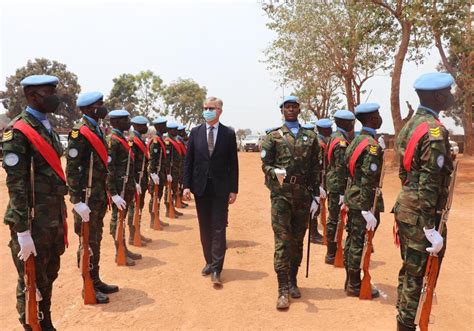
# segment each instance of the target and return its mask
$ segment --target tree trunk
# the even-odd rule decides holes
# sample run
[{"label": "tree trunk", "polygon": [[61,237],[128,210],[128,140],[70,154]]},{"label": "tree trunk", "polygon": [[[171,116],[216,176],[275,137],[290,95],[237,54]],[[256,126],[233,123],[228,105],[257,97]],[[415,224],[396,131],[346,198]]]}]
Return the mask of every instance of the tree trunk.
[{"label": "tree trunk", "polygon": [[349,110],[352,112],[354,112],[355,106],[354,99],[354,95],[352,89],[352,77],[350,77],[350,74],[344,76],[344,82],[346,97],[348,110]]},{"label": "tree trunk", "polygon": [[463,126],[464,130],[464,149],[463,153],[466,155],[473,155],[473,134],[472,129],[473,121],[472,114],[473,110],[472,97],[472,93],[467,89],[464,102]]}]

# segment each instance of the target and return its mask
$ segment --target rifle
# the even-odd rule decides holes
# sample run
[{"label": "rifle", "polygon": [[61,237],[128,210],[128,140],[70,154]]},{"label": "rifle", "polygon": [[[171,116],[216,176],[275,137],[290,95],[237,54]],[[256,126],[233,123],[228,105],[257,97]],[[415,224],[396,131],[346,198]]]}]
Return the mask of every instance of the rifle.
[{"label": "rifle", "polygon": [[[43,318],[43,314],[39,309],[39,302],[43,299],[36,285],[36,271],[34,255],[32,253],[24,263],[24,279],[25,287],[24,291],[25,295],[25,322],[30,326],[33,331],[40,331],[41,327],[39,323]],[[28,216],[28,220],[30,232],[32,231],[32,225],[35,215],[35,193],[34,160],[31,156],[30,169],[30,181],[31,197],[32,203],[29,209]]]},{"label": "rifle", "polygon": [[[96,304],[96,300],[95,291],[92,278],[90,272],[93,269],[90,263],[90,259],[92,255],[91,250],[89,244],[89,222],[82,222],[81,225],[81,269],[83,280],[84,304]],[[90,155],[89,168],[88,181],[85,194],[85,202],[87,206],[91,195],[93,175],[93,151]]]},{"label": "rifle", "polygon": [[306,269],[306,273],[305,277],[308,278],[309,272],[310,251],[311,237],[311,233],[312,219],[310,214],[310,216],[308,226],[308,235],[307,250]]},{"label": "rifle", "polygon": [[[171,182],[167,182],[167,186],[168,190],[167,194],[168,204],[168,217],[172,219],[176,218],[174,208],[172,196],[172,184]],[[170,165],[170,175],[173,165],[173,150],[172,152],[173,147],[170,147],[171,152],[170,153],[171,158]],[[171,139],[173,138],[168,138]]]},{"label": "rifle", "polygon": [[[136,246],[141,247],[142,245],[140,231],[141,210],[140,205],[141,195],[137,192],[135,195],[135,206],[133,223],[135,230],[134,234],[133,243]],[[144,153],[142,163],[141,170],[139,174],[139,178],[138,185],[142,186],[141,185],[141,182],[143,177],[144,171],[145,166],[146,156]]]},{"label": "rifle", "polygon": [[[427,331],[430,317],[433,300],[433,296],[439,272],[440,263],[438,255],[435,253],[431,253],[428,259],[424,277],[422,287],[415,319],[415,324],[418,325],[421,331]],[[441,235],[444,231],[445,224],[447,223],[452,203],[458,165],[458,161],[453,161],[453,171],[451,175],[449,187],[448,197],[444,208],[442,209],[440,223],[438,229],[438,231]]]},{"label": "rifle", "polygon": [[[161,230],[159,214],[159,203],[158,199],[159,191],[159,184],[154,184],[153,205],[154,226],[154,230]],[[161,151],[160,154],[159,162],[157,168],[157,172],[158,176],[161,169],[163,151],[160,146]]]},{"label": "rifle", "polygon": [[[336,232],[336,238],[337,248],[335,256],[334,265],[334,267],[343,268],[344,266],[343,250],[342,241],[344,226],[346,222],[347,216],[347,209],[341,207],[339,220],[338,222]],[[349,177],[347,181],[346,187],[346,191],[351,185],[352,179]]]},{"label": "rifle", "polygon": [[[124,233],[125,231],[125,211],[118,209],[118,216],[119,214],[117,228],[115,237],[117,242],[117,265],[122,266],[126,265],[126,253]],[[131,147],[128,152],[128,157],[127,162],[126,173],[123,179],[123,184],[121,194],[123,200],[125,196],[125,191],[128,180],[130,170],[131,152]]]},{"label": "rifle", "polygon": [[[326,202],[326,198],[321,198],[320,201],[320,208],[321,222],[323,229],[323,245],[327,245],[327,223]],[[325,190],[325,185],[326,165],[324,159],[324,155],[323,157],[323,168],[321,174],[322,184],[322,186]]]},{"label": "rifle", "polygon": [[[360,268],[364,271],[364,275],[361,284],[359,296],[359,299],[364,300],[372,300],[372,287],[370,282],[371,278],[369,271],[370,264],[370,260],[373,247],[372,242],[374,234],[373,230],[367,230],[364,239],[364,244],[360,266]],[[375,191],[374,201],[371,210],[372,214],[375,215],[378,200],[381,194],[382,185],[385,172],[384,155],[382,162],[382,167],[378,185]]]}]

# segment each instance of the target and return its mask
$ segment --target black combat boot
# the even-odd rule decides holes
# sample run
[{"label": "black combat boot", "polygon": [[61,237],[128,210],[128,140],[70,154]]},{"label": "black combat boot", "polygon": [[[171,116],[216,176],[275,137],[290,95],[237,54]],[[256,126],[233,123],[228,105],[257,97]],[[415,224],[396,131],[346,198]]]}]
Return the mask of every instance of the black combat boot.
[{"label": "black combat boot", "polygon": [[323,237],[319,232],[316,224],[314,224],[313,226],[312,224],[310,238],[311,243],[315,244],[319,244],[322,245],[323,243]]},{"label": "black combat boot", "polygon": [[99,270],[100,270],[99,266],[98,266],[91,271],[91,276],[93,280],[94,286],[95,289],[103,293],[108,294],[114,293],[119,291],[119,287],[116,285],[111,285],[107,284],[100,279]]},{"label": "black combat boot", "polygon": [[56,331],[56,330],[52,323],[50,307],[51,307],[51,302],[43,299],[43,300],[39,302],[39,309],[41,313],[43,318],[40,322],[40,326],[42,331]]},{"label": "black combat boot", "polygon": [[416,327],[415,326],[411,327],[407,326],[399,321],[397,319],[397,331],[416,331]]},{"label": "black combat boot", "polygon": [[140,235],[140,236],[142,243],[151,243],[152,241],[153,240],[142,235]]},{"label": "black combat boot", "polygon": [[[129,257],[127,253],[127,248],[126,251],[126,266],[135,266],[135,262]],[[116,247],[115,261],[117,261],[117,260],[118,242],[116,241],[114,236],[112,236],[114,239],[115,249]],[[124,243],[125,245],[125,241],[124,239]]]},{"label": "black combat boot", "polygon": [[358,297],[360,292],[361,280],[361,278],[360,269],[352,270],[354,269],[348,269],[347,272],[348,278],[347,276],[347,281],[346,294],[349,296]]},{"label": "black combat boot", "polygon": [[344,286],[344,291],[347,291],[347,288],[349,279],[348,270],[346,266],[344,266],[345,268],[345,272],[346,276]]},{"label": "black combat boot", "polygon": [[138,253],[134,253],[130,251],[126,245],[125,244],[126,256],[129,258],[133,260],[137,260],[142,259],[142,255]]},{"label": "black combat boot", "polygon": [[153,229],[154,227],[154,212],[150,212],[150,229]]},{"label": "black combat boot", "polygon": [[337,248],[337,243],[333,241],[328,241],[327,246],[327,253],[325,259],[325,263],[328,264],[332,265],[334,264],[335,256]]},{"label": "black combat boot", "polygon": [[175,209],[175,215],[178,216],[183,216],[184,214],[180,212]]},{"label": "black combat boot", "polygon": [[301,297],[301,293],[297,285],[297,281],[298,267],[294,268],[291,268],[289,278],[289,293],[292,299],[293,298],[299,298]]},{"label": "black combat boot", "polygon": [[128,241],[129,245],[133,245],[133,240],[135,232],[135,228],[133,224],[128,227],[129,229],[129,236]]},{"label": "black combat boot", "polygon": [[276,308],[279,309],[288,309],[290,304],[289,303],[289,298],[288,277],[288,272],[286,271],[280,271],[277,273],[278,285],[278,296]]}]

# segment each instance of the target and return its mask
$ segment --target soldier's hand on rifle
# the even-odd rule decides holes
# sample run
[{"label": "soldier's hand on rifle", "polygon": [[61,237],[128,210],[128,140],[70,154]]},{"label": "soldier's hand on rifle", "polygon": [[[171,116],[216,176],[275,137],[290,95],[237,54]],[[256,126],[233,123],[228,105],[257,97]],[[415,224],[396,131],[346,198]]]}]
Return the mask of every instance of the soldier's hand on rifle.
[{"label": "soldier's hand on rifle", "polygon": [[340,195],[339,197],[339,201],[338,205],[341,206],[341,210],[342,209],[348,210],[348,208],[344,203],[344,195]]},{"label": "soldier's hand on rifle", "polygon": [[312,203],[311,202],[310,213],[312,219],[318,210],[319,209],[320,197],[314,197]]},{"label": "soldier's hand on rifle", "polygon": [[171,183],[173,180],[172,176],[169,174],[167,176],[167,181]]},{"label": "soldier's hand on rifle", "polygon": [[274,172],[276,176],[278,181],[279,181],[280,185],[282,185],[283,181],[286,177],[287,174],[286,169],[282,169],[276,168],[278,169],[274,169]]},{"label": "soldier's hand on rifle", "polygon": [[191,192],[189,188],[185,188],[183,191],[183,196],[188,200],[192,199],[191,198]]},{"label": "soldier's hand on rifle", "polygon": [[119,195],[118,194],[113,196],[112,195],[112,200],[115,204],[119,210],[124,210],[126,207],[126,203],[124,199]]},{"label": "soldier's hand on rifle", "polygon": [[142,190],[140,184],[136,183],[136,190],[139,195],[143,194],[142,193]]},{"label": "soldier's hand on rifle", "polygon": [[320,194],[320,198],[326,199],[327,198],[327,194],[325,190],[321,185],[319,188]]},{"label": "soldier's hand on rifle", "polygon": [[373,231],[375,228],[377,224],[377,220],[371,211],[361,211],[362,215],[364,218],[367,224],[366,225],[366,229],[369,231]]},{"label": "soldier's hand on rifle", "polygon": [[159,177],[156,173],[152,173],[151,175],[151,179],[152,179],[155,185],[159,185]]},{"label": "soldier's hand on rifle", "polygon": [[20,247],[20,250],[17,256],[21,259],[20,260],[26,261],[30,255],[30,254],[34,253],[34,256],[37,256],[37,254],[35,246],[29,230],[26,231],[17,233],[17,236]]},{"label": "soldier's hand on rifle", "polygon": [[443,241],[443,237],[440,234],[435,228],[431,229],[422,228],[424,229],[425,235],[427,239],[432,245],[431,247],[425,248],[427,252],[436,254],[442,249],[444,240]]},{"label": "soldier's hand on rifle", "polygon": [[73,208],[76,213],[82,218],[82,222],[89,222],[90,217],[90,213],[91,211],[87,204],[83,202],[75,203]]}]

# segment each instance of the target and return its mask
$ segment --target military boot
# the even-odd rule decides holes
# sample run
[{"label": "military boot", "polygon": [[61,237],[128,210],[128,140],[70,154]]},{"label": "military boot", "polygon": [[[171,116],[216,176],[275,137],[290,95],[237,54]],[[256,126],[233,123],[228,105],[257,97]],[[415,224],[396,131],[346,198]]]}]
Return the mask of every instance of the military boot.
[{"label": "military boot", "polygon": [[39,309],[41,312],[43,316],[43,318],[40,322],[40,326],[42,331],[56,331],[56,330],[52,323],[50,307],[52,302],[48,301],[40,301],[39,305]]},{"label": "military boot", "polygon": [[135,232],[135,228],[133,224],[128,227],[129,229],[129,234],[128,243],[129,245],[133,245],[133,240]]},{"label": "military boot", "polygon": [[142,255],[138,253],[134,253],[130,251],[126,245],[125,244],[126,256],[133,260],[137,260],[142,259]]},{"label": "military boot", "polygon": [[399,321],[397,319],[397,331],[416,331],[416,327],[415,326],[411,327],[407,326]]},{"label": "military boot", "polygon": [[154,227],[154,212],[150,212],[150,229],[153,229]]},{"label": "military boot", "polygon": [[347,283],[346,292],[347,296],[349,296],[358,297],[360,293],[361,280],[361,276],[360,269],[348,269],[347,272]]},{"label": "military boot", "polygon": [[99,267],[95,268],[91,271],[91,276],[93,280],[94,288],[99,291],[105,294],[109,294],[114,293],[119,291],[119,287],[116,285],[111,285],[107,284],[100,279],[99,272]]},{"label": "military boot", "polygon": [[153,240],[142,235],[140,235],[140,236],[142,243],[151,243],[152,241]]},{"label": "military boot", "polygon": [[178,216],[183,216],[184,214],[180,212],[175,209],[175,215]]},{"label": "military boot", "polygon": [[160,226],[163,227],[169,226],[169,223],[164,222],[160,220]]},{"label": "military boot", "polygon": [[334,264],[335,256],[337,248],[337,243],[333,241],[328,241],[327,246],[327,253],[325,259],[325,263],[333,265]]},{"label": "military boot", "polygon": [[291,268],[289,278],[289,293],[292,299],[293,298],[300,298],[301,296],[300,290],[299,289],[297,285],[297,281],[298,267],[294,268]]},{"label": "military boot", "polygon": [[[126,251],[126,266],[135,266],[135,262],[129,257],[127,253],[127,248]],[[117,257],[118,243],[115,239],[115,238],[113,235],[116,252],[115,255],[115,261],[117,261]],[[125,240],[124,241],[125,243]]]},{"label": "military boot", "polygon": [[289,303],[289,298],[288,277],[288,272],[286,271],[280,271],[277,273],[278,287],[278,296],[276,308],[279,309],[288,309],[290,304]]},{"label": "military boot", "polygon": [[312,224],[310,238],[311,243],[315,244],[319,244],[322,245],[323,243],[323,237],[319,232],[316,224],[313,226]]}]

